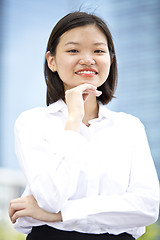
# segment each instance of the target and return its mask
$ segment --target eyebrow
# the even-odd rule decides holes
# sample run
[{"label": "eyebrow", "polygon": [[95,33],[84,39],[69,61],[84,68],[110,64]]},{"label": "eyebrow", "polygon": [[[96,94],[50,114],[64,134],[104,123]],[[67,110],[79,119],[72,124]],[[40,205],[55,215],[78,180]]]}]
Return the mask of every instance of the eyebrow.
[{"label": "eyebrow", "polygon": [[[68,42],[64,45],[66,46],[67,45],[80,45],[80,43],[76,42]],[[99,45],[102,45],[107,46],[107,44],[103,42],[97,42],[92,45],[97,45],[95,46]]]},{"label": "eyebrow", "polygon": [[98,43],[94,43],[94,45],[102,45],[107,46],[107,44],[103,42],[96,42]]},{"label": "eyebrow", "polygon": [[77,42],[67,42],[65,45],[65,46],[68,45],[81,45]]}]

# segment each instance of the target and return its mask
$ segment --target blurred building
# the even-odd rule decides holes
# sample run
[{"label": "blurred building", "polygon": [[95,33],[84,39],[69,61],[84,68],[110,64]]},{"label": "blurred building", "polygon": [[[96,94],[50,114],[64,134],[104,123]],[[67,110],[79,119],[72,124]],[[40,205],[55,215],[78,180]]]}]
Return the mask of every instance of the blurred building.
[{"label": "blurred building", "polygon": [[0,0],[0,49],[1,53],[0,58],[0,133],[0,194],[2,191],[0,202],[1,211],[6,208],[6,204],[11,198],[19,195],[25,183],[23,176],[19,171],[19,165],[14,152],[14,123],[19,114],[25,110],[38,106],[45,106],[46,92],[43,74],[43,66],[45,50],[49,35],[54,25],[59,19],[70,11],[78,10],[81,5],[81,10],[93,12],[101,17],[108,23],[113,36],[117,54],[119,74],[119,80],[116,97],[108,106],[111,109],[117,111],[123,111],[134,115],[140,118],[145,125],[153,158],[160,177],[160,112],[159,108],[160,102],[160,72],[159,68],[160,56],[160,13],[160,0],[111,0],[89,0],[84,4],[84,0],[61,0],[57,1],[51,0],[35,0],[31,1],[23,0]]}]

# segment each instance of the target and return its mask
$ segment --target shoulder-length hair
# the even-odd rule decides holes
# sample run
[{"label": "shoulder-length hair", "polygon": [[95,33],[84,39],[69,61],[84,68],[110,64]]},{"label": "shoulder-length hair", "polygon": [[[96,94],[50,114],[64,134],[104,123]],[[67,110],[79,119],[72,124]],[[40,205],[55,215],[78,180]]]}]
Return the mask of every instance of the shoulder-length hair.
[{"label": "shoulder-length hair", "polygon": [[[77,27],[88,25],[94,25],[98,27],[105,35],[107,39],[109,51],[111,59],[111,65],[109,75],[105,82],[101,86],[96,89],[102,91],[102,95],[101,95],[96,99],[104,104],[106,104],[110,102],[114,96],[115,89],[117,84],[117,63],[115,51],[111,33],[105,22],[100,18],[92,14],[89,14],[85,12],[72,12],[63,17],[55,26],[52,31],[48,42],[46,54],[49,50],[51,55],[56,56],[56,48],[60,40],[60,37],[67,31]],[[59,76],[57,72],[52,72],[48,66],[47,60],[45,59],[44,71],[45,79],[47,87],[47,106],[52,103],[60,99],[64,100],[65,96],[64,88],[63,83]]]}]

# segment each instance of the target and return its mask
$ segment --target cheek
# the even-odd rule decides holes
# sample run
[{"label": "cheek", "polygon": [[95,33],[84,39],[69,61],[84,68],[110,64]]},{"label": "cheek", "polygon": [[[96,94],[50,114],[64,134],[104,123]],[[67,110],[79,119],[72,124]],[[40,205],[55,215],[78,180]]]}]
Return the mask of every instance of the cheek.
[{"label": "cheek", "polygon": [[74,66],[73,61],[68,58],[66,60],[65,56],[63,59],[63,56],[59,58],[57,62],[57,71],[59,76],[63,83],[68,85],[69,83],[70,85],[70,81],[73,77],[74,73]]},{"label": "cheek", "polygon": [[100,63],[101,69],[101,73],[107,77],[108,77],[109,71],[110,71],[110,67],[111,63],[109,59],[105,61],[103,61]]},{"label": "cheek", "polygon": [[57,63],[57,70],[59,74],[64,74],[66,75],[71,72],[68,71],[73,70],[74,64],[73,60],[68,58],[66,59],[62,57],[61,57]]}]

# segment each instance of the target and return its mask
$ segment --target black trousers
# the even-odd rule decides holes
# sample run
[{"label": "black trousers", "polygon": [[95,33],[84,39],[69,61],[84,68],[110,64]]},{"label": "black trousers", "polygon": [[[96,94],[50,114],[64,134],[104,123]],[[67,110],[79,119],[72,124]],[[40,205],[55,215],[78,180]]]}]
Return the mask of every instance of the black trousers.
[{"label": "black trousers", "polygon": [[134,238],[130,235],[126,233],[123,233],[119,235],[114,235],[106,233],[104,234],[91,234],[81,233],[73,231],[64,231],[56,229],[46,225],[42,225],[44,226],[33,227],[31,233],[29,233],[26,239],[27,240],[134,240]]}]

